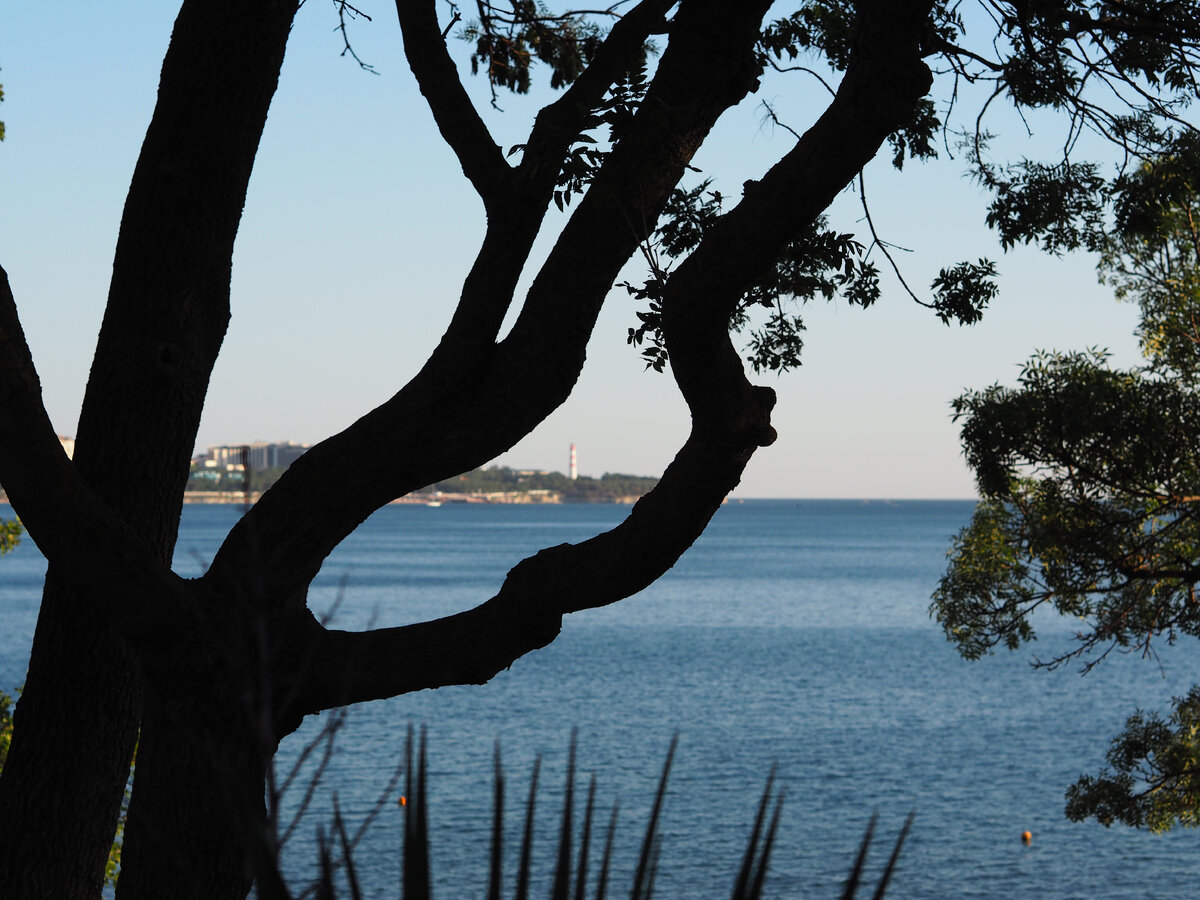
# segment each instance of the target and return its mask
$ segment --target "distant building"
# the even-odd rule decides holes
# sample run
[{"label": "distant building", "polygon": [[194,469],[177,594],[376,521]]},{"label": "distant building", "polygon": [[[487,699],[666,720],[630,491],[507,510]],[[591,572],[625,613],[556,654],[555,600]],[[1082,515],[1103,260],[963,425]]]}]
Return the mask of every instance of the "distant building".
[{"label": "distant building", "polygon": [[573,442],[570,446],[569,473],[569,478],[572,480],[577,480],[578,475],[576,446]]},{"label": "distant building", "polygon": [[240,470],[243,464],[243,451],[248,449],[249,454],[248,462],[252,470],[260,470],[272,468],[287,468],[305,452],[311,445],[292,442],[269,442],[257,441],[247,445],[230,445],[210,446],[203,462],[204,468],[222,469],[229,471]]},{"label": "distant building", "polygon": [[240,470],[243,466],[243,453],[244,445],[209,446],[207,457],[204,461],[205,468],[222,469],[228,471]]},{"label": "distant building", "polygon": [[277,468],[286,468],[298,459],[312,445],[293,442],[265,442],[259,441],[250,444],[250,464],[253,469]]},{"label": "distant building", "polygon": [[73,456],[75,445],[75,438],[61,435],[57,436],[68,458],[73,458]]}]

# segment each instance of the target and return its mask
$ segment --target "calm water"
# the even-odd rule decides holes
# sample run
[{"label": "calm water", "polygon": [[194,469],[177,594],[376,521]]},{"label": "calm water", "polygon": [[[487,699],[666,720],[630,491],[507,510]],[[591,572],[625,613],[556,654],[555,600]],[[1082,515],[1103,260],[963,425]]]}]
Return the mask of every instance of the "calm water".
[{"label": "calm water", "polygon": [[[440,689],[353,709],[313,816],[289,845],[286,867],[298,884],[310,872],[311,830],[328,812],[332,789],[353,822],[369,809],[401,755],[408,722],[429,727],[433,861],[440,898],[483,895],[493,746],[499,739],[510,784],[510,852],[517,850],[516,812],[534,756],[543,757],[538,856],[547,872],[570,731],[578,727],[581,775],[596,774],[604,820],[615,800],[629,829],[618,838],[615,885],[626,886],[665,750],[675,732],[681,741],[666,804],[658,897],[727,896],[767,771],[775,763],[788,796],[767,890],[771,897],[835,897],[872,810],[880,812],[880,843],[871,859],[877,869],[909,809],[917,816],[889,896],[908,898],[991,897],[1113,898],[1193,896],[1200,874],[1196,833],[1161,836],[1066,822],[1062,790],[1076,777],[1099,767],[1107,742],[1135,707],[1160,708],[1200,673],[1200,653],[1191,643],[1166,650],[1159,664],[1134,658],[1111,659],[1087,676],[1032,671],[1029,649],[969,664],[957,658],[925,611],[950,537],[971,515],[969,502],[758,501],[727,505],[681,564],[647,592],[614,607],[570,617],[559,640],[480,687]],[[399,624],[449,613],[491,597],[508,567],[540,547],[584,538],[619,521],[622,507],[388,507],[371,520],[331,558],[311,597],[318,610],[344,595],[335,624],[344,628]],[[0,690],[20,683],[31,639],[43,562],[28,542],[0,564]],[[390,802],[357,854],[372,896],[397,896],[399,812]],[[236,509],[190,506],[184,516],[176,569],[196,575],[235,519]],[[1050,622],[1036,651],[1045,656],[1067,644],[1067,626]],[[321,724],[317,719],[286,741],[279,758],[283,768]],[[1032,847],[1019,843],[1024,829],[1034,832]]]}]

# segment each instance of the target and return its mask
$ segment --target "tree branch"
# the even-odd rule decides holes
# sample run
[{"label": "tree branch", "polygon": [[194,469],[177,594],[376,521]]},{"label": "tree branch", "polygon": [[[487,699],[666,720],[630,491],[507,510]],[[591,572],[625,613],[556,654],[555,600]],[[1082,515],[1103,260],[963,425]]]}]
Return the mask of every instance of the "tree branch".
[{"label": "tree branch", "polygon": [[546,189],[552,187],[569,149],[583,130],[586,118],[600,103],[607,91],[620,76],[631,68],[649,36],[666,28],[665,14],[674,4],[674,0],[643,0],[616,23],[585,69],[561,97],[541,110],[537,117],[518,168],[523,176],[536,182],[547,182]]},{"label": "tree branch", "polygon": [[721,112],[738,102],[754,84],[758,71],[751,49],[768,0],[753,4],[711,0],[688,7],[692,14],[678,17],[654,82],[625,139],[614,148],[535,279],[514,328],[505,341],[470,358],[440,357],[441,370],[426,369],[398,394],[340,434],[309,450],[235,527],[205,577],[232,590],[251,561],[264,576],[264,604],[302,603],[306,587],[328,553],[374,510],[409,491],[481,465],[513,445],[567,398],[583,365],[586,344],[602,304],[620,270],[651,229],[683,169]]},{"label": "tree branch", "polygon": [[181,9],[163,65],[157,102],[133,176],[121,221],[109,295],[78,427],[75,462],[88,485],[145,534],[168,563],[171,558],[183,492],[210,376],[228,324],[232,253],[253,163],[274,91],[296,5],[295,0],[270,0],[249,4],[228,0],[188,0]]},{"label": "tree branch", "polygon": [[395,0],[406,55],[421,92],[426,99],[443,138],[457,156],[464,172],[482,199],[489,215],[499,212],[512,197],[513,172],[467,94],[438,24],[434,0]]},{"label": "tree branch", "polygon": [[[788,242],[827,208],[836,196],[876,154],[886,137],[911,116],[915,102],[927,92],[933,78],[920,56],[920,35],[932,4],[927,0],[877,1],[864,6],[859,39],[833,102],[790,151],[757,182],[746,182],[743,199],[714,223],[694,253],[678,265],[668,282],[668,295],[680,298],[676,303],[663,299],[663,330],[689,337],[668,348],[679,385],[693,410],[718,404],[710,374],[718,371],[714,357],[731,364],[727,338],[728,319],[740,297],[759,273],[774,263]],[[731,408],[738,403],[737,395],[726,398]]]},{"label": "tree branch", "polygon": [[[20,513],[51,562],[20,709],[30,726],[18,726],[0,782],[0,869],[11,872],[14,861],[36,859],[48,839],[71,849],[71,864],[30,866],[25,875],[42,895],[69,896],[96,891],[112,839],[141,717],[144,672],[128,651],[130,643],[145,662],[168,647],[186,647],[197,618],[186,601],[180,579],[169,573],[188,468],[211,371],[227,325],[232,251],[254,159],[297,4],[296,0],[184,0],[161,71],[158,98],[127,196],[114,259],[112,283],[77,431],[74,465],[68,463],[32,394],[23,410],[21,447],[38,447],[39,459],[10,444],[0,471]],[[162,822],[131,822],[128,835],[160,829]],[[28,789],[49,772],[56,788],[49,792]]]},{"label": "tree branch", "polygon": [[61,576],[81,589],[135,640],[169,621],[169,606],[181,583],[107,506],[88,490],[64,451],[43,405],[39,379],[18,316],[6,271],[0,267],[0,480],[26,531],[52,565],[60,566]]},{"label": "tree branch", "polygon": [[775,396],[770,390],[750,389],[756,407],[739,418],[758,417],[754,430],[734,426],[722,435],[694,431],[653,491],[640,500],[620,526],[577,545],[565,544],[543,550],[512,568],[498,594],[475,609],[426,623],[357,633],[329,630],[315,637],[299,669],[280,677],[299,685],[290,695],[299,708],[288,713],[303,715],[350,703],[452,684],[484,683],[522,655],[553,642],[567,613],[609,605],[639,592],[666,572],[701,534],[729,491],[737,484],[756,444],[763,442]]},{"label": "tree branch", "polygon": [[[333,706],[448,684],[484,682],[521,656],[554,640],[564,614],[610,604],[639,591],[669,569],[702,532],[758,446],[770,445],[776,436],[769,419],[775,392],[750,385],[728,335],[729,316],[745,289],[744,271],[724,259],[742,248],[707,238],[668,281],[664,298],[664,328],[674,371],[694,418],[691,435],[654,490],[636,504],[628,518],[616,528],[580,544],[548,548],[516,565],[495,597],[471,611],[427,623],[363,633],[327,632],[316,641],[310,668],[300,674],[306,713]],[[831,110],[800,142],[807,152],[788,156],[739,207],[743,216],[771,213],[773,228],[749,238],[785,241],[807,221],[791,223],[774,205],[773,180],[790,190],[780,202],[808,209],[836,188],[820,180],[827,172],[838,170],[846,183],[865,164],[929,86],[928,70],[920,63],[915,39],[930,4],[910,3],[899,15],[879,3],[865,33],[866,52],[853,56],[843,89]],[[861,89],[872,80],[874,89],[891,84],[891,96],[879,105],[864,104]],[[879,42],[895,45],[888,66],[875,62]],[[809,179],[799,182],[796,169],[804,169]],[[810,212],[814,219],[829,201]]]},{"label": "tree branch", "polygon": [[[463,360],[484,361],[511,305],[516,286],[548,208],[561,166],[570,146],[583,129],[584,120],[616,77],[625,70],[649,33],[662,22],[663,11],[672,4],[663,0],[647,0],[618,22],[591,63],[566,93],[539,114],[522,159],[519,180],[502,158],[490,163],[491,153],[476,153],[481,145],[494,146],[460,82],[445,87],[442,78],[453,65],[447,53],[424,52],[425,59],[412,62],[419,80],[423,71],[436,92],[427,95],[442,129],[452,146],[480,157],[473,163],[489,189],[498,193],[496,202],[488,204],[488,226],[483,244],[467,277],[450,326],[416,382],[436,385],[455,380],[465,384],[478,376]],[[414,33],[420,25],[427,41],[432,42],[430,16],[413,14],[411,5],[400,1],[401,25],[407,18]],[[499,182],[489,172],[489,165],[503,173]]]}]

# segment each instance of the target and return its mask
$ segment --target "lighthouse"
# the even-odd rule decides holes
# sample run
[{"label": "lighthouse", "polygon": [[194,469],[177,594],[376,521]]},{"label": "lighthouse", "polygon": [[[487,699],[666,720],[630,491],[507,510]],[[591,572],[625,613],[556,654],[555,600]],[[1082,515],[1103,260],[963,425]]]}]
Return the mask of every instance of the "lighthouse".
[{"label": "lighthouse", "polygon": [[576,445],[573,442],[570,446],[569,473],[569,478],[572,480],[576,480],[578,476],[577,465]]}]

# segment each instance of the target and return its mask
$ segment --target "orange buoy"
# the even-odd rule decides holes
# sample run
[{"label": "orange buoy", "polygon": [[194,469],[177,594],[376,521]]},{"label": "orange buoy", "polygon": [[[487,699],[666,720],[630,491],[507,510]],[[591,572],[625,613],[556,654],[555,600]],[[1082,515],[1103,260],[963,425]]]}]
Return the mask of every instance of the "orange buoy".
[{"label": "orange buoy", "polygon": [[407,802],[407,796],[401,795],[398,800],[398,805],[401,807],[405,807]]},{"label": "orange buoy", "polygon": [[1022,843],[1027,846],[1031,845],[1032,838],[1032,834],[1030,830],[1025,830],[1021,836]]}]

